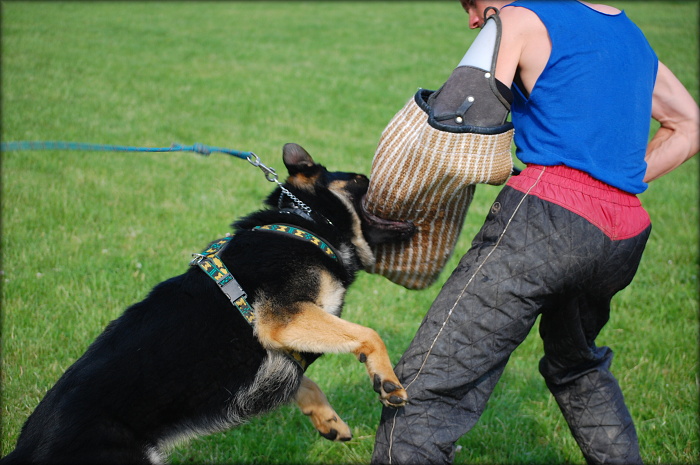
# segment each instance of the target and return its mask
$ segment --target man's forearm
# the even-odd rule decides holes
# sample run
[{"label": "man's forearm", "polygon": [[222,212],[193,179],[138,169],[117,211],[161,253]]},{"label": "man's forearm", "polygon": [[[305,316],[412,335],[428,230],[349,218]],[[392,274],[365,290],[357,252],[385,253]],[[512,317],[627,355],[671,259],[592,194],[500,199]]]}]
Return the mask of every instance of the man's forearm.
[{"label": "man's forearm", "polygon": [[672,171],[689,159],[693,157],[700,149],[700,133],[698,127],[689,123],[675,128],[661,126],[648,145],[646,158],[647,168],[644,182],[650,182]]}]

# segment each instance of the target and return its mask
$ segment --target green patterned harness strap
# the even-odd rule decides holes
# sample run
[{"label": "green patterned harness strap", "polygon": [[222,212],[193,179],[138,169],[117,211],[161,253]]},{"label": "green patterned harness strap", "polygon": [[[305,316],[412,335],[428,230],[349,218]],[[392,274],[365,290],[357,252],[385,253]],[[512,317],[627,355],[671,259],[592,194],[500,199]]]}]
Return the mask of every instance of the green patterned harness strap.
[{"label": "green patterned harness strap", "polygon": [[191,266],[198,266],[211,278],[216,282],[222,291],[231,302],[251,326],[255,321],[255,315],[251,306],[247,301],[247,296],[239,284],[219,257],[219,255],[230,242],[233,236],[228,236],[214,242],[200,254],[193,254],[194,259],[190,263]]},{"label": "green patterned harness strap", "polygon": [[328,256],[340,262],[340,256],[333,247],[320,237],[310,232],[295,226],[281,223],[254,227],[253,230],[264,231],[276,233],[289,236],[298,239],[308,242],[316,246]]},{"label": "green patterned harness strap", "polygon": [[[205,272],[211,279],[215,281],[224,294],[252,327],[256,319],[254,311],[247,299],[247,295],[220,258],[220,255],[233,238],[235,236],[231,235],[213,242],[200,254],[191,254],[195,258],[190,262],[190,266],[197,266]],[[339,256],[332,247],[319,237],[305,230],[287,224],[272,224],[274,225],[257,226],[253,230],[268,231],[288,235],[308,242],[315,245],[328,256],[339,261]],[[308,366],[308,362],[300,352],[285,349],[285,353],[305,371]]]}]

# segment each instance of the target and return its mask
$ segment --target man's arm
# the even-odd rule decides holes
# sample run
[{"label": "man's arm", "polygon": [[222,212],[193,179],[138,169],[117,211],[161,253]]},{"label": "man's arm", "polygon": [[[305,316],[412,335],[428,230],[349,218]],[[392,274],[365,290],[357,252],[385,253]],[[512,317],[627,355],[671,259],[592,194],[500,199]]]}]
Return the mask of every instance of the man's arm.
[{"label": "man's arm", "polygon": [[547,64],[551,51],[551,44],[548,33],[544,25],[535,13],[527,9],[512,5],[501,9],[500,14],[502,25],[502,34],[496,70],[496,78],[510,88],[517,72],[527,94],[531,92],[537,80]]},{"label": "man's arm", "polygon": [[666,66],[659,62],[659,66],[652,101],[652,117],[662,124],[648,145],[645,159],[647,163],[647,169],[644,181],[650,182],[670,172],[692,157],[700,151],[700,109],[690,94],[678,79]]}]

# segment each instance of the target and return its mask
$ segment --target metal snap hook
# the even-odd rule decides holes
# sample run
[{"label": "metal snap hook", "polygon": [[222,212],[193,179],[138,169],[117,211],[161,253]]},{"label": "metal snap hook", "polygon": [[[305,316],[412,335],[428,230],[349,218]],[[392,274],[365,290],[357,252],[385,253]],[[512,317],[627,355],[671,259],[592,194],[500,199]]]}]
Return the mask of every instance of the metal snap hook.
[{"label": "metal snap hook", "polygon": [[278,176],[275,170],[265,165],[260,161],[260,157],[251,151],[250,153],[245,159],[252,165],[261,169],[264,174],[266,179],[270,182],[277,182]]},{"label": "metal snap hook", "polygon": [[260,157],[251,151],[250,153],[246,158],[246,160],[254,166],[257,167],[260,165]]}]

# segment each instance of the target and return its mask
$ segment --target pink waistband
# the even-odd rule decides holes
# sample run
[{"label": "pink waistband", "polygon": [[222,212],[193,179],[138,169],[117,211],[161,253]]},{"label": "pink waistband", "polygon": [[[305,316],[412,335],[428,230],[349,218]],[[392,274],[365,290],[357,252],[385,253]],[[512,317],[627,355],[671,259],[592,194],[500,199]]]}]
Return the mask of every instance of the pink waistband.
[{"label": "pink waistband", "polygon": [[651,224],[650,219],[636,195],[628,193],[593,178],[586,173],[563,165],[553,166],[529,165],[519,175],[510,177],[507,185],[519,191],[528,193],[542,199],[563,207],[585,218],[599,228],[614,241],[634,237],[643,231]]}]

